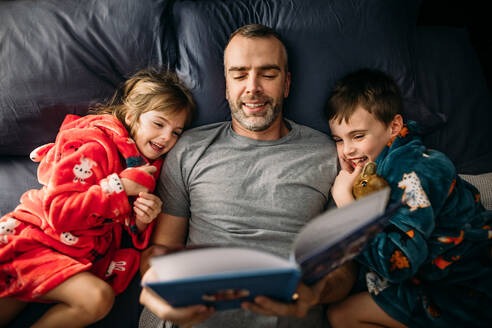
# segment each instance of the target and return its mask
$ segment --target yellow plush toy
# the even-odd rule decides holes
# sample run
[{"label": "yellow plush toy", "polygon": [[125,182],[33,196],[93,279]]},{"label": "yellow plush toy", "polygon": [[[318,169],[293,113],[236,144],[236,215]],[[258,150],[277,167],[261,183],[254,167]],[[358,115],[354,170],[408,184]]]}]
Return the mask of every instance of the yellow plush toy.
[{"label": "yellow plush toy", "polygon": [[381,176],[376,174],[376,163],[372,162],[365,163],[365,165],[360,175],[358,176],[353,185],[353,194],[356,199],[363,197],[373,192],[381,189],[389,185]]}]

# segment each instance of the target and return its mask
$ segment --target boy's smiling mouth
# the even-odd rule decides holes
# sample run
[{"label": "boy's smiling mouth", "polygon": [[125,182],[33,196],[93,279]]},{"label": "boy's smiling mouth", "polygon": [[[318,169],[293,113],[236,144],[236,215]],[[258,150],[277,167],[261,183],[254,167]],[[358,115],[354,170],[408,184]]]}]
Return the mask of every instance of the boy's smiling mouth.
[{"label": "boy's smiling mouth", "polygon": [[368,159],[368,157],[367,156],[364,156],[360,157],[347,159],[350,164],[355,168],[358,164],[366,162]]}]

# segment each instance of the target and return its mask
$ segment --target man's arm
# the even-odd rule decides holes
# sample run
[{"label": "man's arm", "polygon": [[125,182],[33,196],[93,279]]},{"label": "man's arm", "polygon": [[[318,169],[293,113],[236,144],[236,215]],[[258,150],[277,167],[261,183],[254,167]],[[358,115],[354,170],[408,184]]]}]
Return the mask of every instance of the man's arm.
[{"label": "man's arm", "polygon": [[152,237],[151,246],[144,251],[142,253],[140,265],[140,270],[142,277],[150,266],[149,261],[151,256],[156,253],[157,246],[166,246],[170,247],[175,246],[183,246],[185,243],[187,235],[188,223],[188,219],[167,214],[161,212],[156,219],[156,225]]},{"label": "man's arm", "polygon": [[[171,248],[175,246],[184,246],[187,236],[188,222],[187,218],[173,216],[162,212],[158,217],[152,240],[153,245],[143,252],[141,259],[141,264],[140,268],[143,281],[151,281],[156,279],[156,274],[150,267],[149,262],[150,258],[155,252],[159,246],[166,246]],[[147,287],[144,287],[140,295],[140,303],[145,306],[159,318],[170,321],[184,328],[191,327],[209,318],[214,312],[214,308],[209,308],[203,305],[197,305],[179,308],[175,308],[171,306],[163,299]]]}]

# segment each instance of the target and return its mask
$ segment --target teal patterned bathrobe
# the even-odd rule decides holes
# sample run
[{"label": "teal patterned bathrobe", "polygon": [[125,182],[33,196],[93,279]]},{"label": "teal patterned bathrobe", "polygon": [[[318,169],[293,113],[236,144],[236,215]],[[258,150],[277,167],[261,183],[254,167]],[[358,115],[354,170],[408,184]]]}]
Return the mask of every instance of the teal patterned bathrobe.
[{"label": "teal patterned bathrobe", "polygon": [[443,154],[434,150],[426,149],[418,135],[418,128],[414,122],[409,122],[397,137],[388,144],[377,159],[377,173],[387,180],[391,187],[391,203],[403,200],[407,204],[390,221],[384,232],[380,233],[356,259],[361,264],[358,285],[367,289],[376,303],[392,317],[410,327],[492,327],[492,211],[486,211],[481,204],[478,190],[457,175],[453,163]]}]

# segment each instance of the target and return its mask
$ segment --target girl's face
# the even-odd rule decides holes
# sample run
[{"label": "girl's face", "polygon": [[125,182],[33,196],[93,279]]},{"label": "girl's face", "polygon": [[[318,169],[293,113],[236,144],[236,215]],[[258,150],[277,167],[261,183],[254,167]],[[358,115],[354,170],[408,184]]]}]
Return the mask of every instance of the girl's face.
[{"label": "girl's face", "polygon": [[335,120],[329,121],[333,139],[336,144],[338,156],[340,161],[344,161],[354,168],[360,163],[364,164],[370,161],[375,161],[378,156],[390,140],[399,133],[403,125],[403,123],[401,115],[396,115],[392,122],[387,126],[366,110],[359,106],[350,118],[348,123],[343,120],[340,124]]},{"label": "girl's face", "polygon": [[[136,144],[139,151],[149,160],[155,160],[157,159],[166,153],[172,148],[183,131],[187,115],[186,111],[182,110],[173,114],[169,114],[159,111],[154,110],[142,114],[140,117],[138,122],[133,130],[134,132],[132,136]],[[129,126],[131,122],[129,114],[124,119]]]}]

